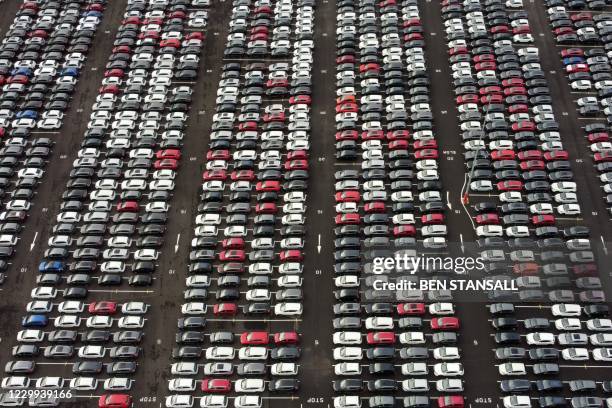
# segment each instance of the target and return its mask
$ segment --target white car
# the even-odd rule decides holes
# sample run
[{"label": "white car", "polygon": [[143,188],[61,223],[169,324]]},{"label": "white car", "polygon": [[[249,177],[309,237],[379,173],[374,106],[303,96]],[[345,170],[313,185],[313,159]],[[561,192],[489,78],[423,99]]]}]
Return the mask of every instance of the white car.
[{"label": "white car", "polygon": [[576,304],[556,304],[551,307],[551,311],[554,316],[573,317],[577,317],[581,315],[582,309],[580,305]]},{"label": "white car", "polygon": [[335,360],[340,361],[352,361],[361,360],[363,357],[363,351],[361,347],[336,347],[333,351],[333,356]]},{"label": "white car", "polygon": [[168,408],[189,408],[193,407],[194,401],[194,397],[190,395],[180,394],[175,395],[167,396],[165,400],[165,406]]},{"label": "white car", "polygon": [[293,302],[285,302],[274,305],[274,314],[278,316],[300,316],[303,311],[303,307],[301,303]]},{"label": "white car", "polygon": [[499,365],[498,369],[500,375],[507,376],[515,376],[526,375],[526,368],[524,363],[514,362],[504,363]]}]

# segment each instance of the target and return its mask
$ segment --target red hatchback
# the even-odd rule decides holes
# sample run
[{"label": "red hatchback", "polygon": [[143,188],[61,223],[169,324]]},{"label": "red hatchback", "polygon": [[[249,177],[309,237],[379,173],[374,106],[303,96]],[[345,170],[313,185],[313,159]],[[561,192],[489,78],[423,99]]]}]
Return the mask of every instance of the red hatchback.
[{"label": "red hatchback", "polygon": [[175,149],[165,149],[156,152],[156,158],[159,159],[166,159],[168,158],[178,160],[181,158],[181,153],[179,150]]},{"label": "red hatchback", "polygon": [[259,192],[278,192],[280,189],[280,182],[276,180],[266,180],[264,181],[258,182],[256,185],[256,191]]},{"label": "red hatchback", "polygon": [[518,180],[507,180],[505,181],[501,181],[496,184],[498,190],[501,191],[521,191],[523,186],[522,182]]},{"label": "red hatchback", "polygon": [[132,404],[132,397],[127,394],[104,394],[99,397],[98,404],[98,408],[130,408]]},{"label": "red hatchback", "polygon": [[395,344],[395,336],[393,332],[371,332],[366,335],[366,342],[371,345],[386,344]]},{"label": "red hatchback", "polygon": [[335,224],[338,225],[358,225],[360,222],[360,217],[358,213],[347,213],[345,214],[339,214],[335,216]]},{"label": "red hatchback", "polygon": [[261,214],[273,214],[277,213],[278,209],[276,204],[271,202],[265,202],[263,203],[259,203],[257,204],[255,209],[256,213]]},{"label": "red hatchback", "polygon": [[245,260],[245,252],[242,250],[226,250],[228,251],[223,251],[219,253],[219,260],[222,261],[237,261],[241,262]]},{"label": "red hatchback", "polygon": [[253,331],[251,332],[245,332],[241,334],[240,339],[240,343],[243,345],[264,345],[268,344],[269,340],[269,333],[261,331]]},{"label": "red hatchback", "polygon": [[567,160],[569,159],[569,155],[567,151],[561,150],[557,150],[553,151],[545,152],[543,156],[546,161]]},{"label": "red hatchback", "polygon": [[215,180],[219,180],[223,181],[227,179],[227,174],[225,170],[218,169],[220,170],[210,170],[206,171],[203,173],[202,178],[204,181]]},{"label": "red hatchback", "polygon": [[357,191],[345,190],[347,191],[338,192],[335,194],[335,198],[336,202],[359,202],[360,200],[360,193]]},{"label": "red hatchback", "polygon": [[386,211],[386,207],[384,202],[380,201],[377,201],[373,202],[367,202],[364,206],[364,211],[367,213],[385,213]]},{"label": "red hatchback", "polygon": [[303,260],[303,256],[300,250],[292,249],[294,250],[289,250],[281,251],[279,255],[281,262],[298,262]]},{"label": "red hatchback", "polygon": [[444,222],[444,215],[440,213],[429,213],[431,214],[426,214],[421,216],[421,220],[422,224],[427,225],[436,224],[440,224]]},{"label": "red hatchback", "polygon": [[421,315],[425,314],[425,303],[404,303],[402,304],[398,304],[396,308],[399,315]]},{"label": "red hatchback", "polygon": [[453,395],[455,396],[441,396],[437,398],[437,400],[439,408],[464,408],[465,404],[464,403],[464,398],[461,396]]},{"label": "red hatchback", "polygon": [[299,343],[299,336],[297,332],[282,332],[274,334],[274,343],[278,345],[291,344],[295,344]]},{"label": "red hatchback", "polygon": [[433,149],[423,149],[415,152],[415,159],[419,160],[426,159],[438,159],[438,151]]},{"label": "red hatchback", "polygon": [[174,170],[178,168],[178,161],[174,159],[164,159],[160,160],[156,160],[154,163],[154,168],[157,169],[170,169]]},{"label": "red hatchback", "polygon": [[117,205],[117,211],[120,212],[137,212],[139,211],[139,207],[138,202],[134,201],[127,201],[123,202],[119,202]]},{"label": "red hatchback", "polygon": [[201,385],[201,391],[211,393],[219,392],[224,393],[231,391],[231,381],[228,379],[203,379]]},{"label": "red hatchback", "polygon": [[396,237],[411,236],[415,236],[416,234],[416,229],[414,225],[401,225],[393,228],[393,235]]},{"label": "red hatchback", "polygon": [[236,304],[230,303],[222,303],[218,304],[213,305],[213,313],[214,315],[223,316],[232,316],[236,314],[237,312],[237,308]]},{"label": "red hatchback", "polygon": [[432,329],[437,330],[455,330],[459,329],[460,325],[459,323],[459,319],[455,317],[438,317],[440,318],[435,318],[430,321],[430,325]]},{"label": "red hatchback", "polygon": [[543,226],[554,225],[555,223],[555,218],[554,216],[549,214],[544,214],[546,215],[537,215],[532,217],[532,222],[534,226]]},{"label": "red hatchback", "polygon": [[233,237],[235,238],[227,238],[222,241],[222,247],[225,249],[243,249],[245,244],[245,242],[243,238],[237,237]]},{"label": "red hatchback", "polygon": [[500,220],[498,215],[494,213],[486,213],[482,214],[478,214],[475,219],[476,223],[480,225],[496,225],[500,223]]},{"label": "red hatchback", "polygon": [[100,301],[96,302],[92,302],[88,307],[88,312],[92,314],[103,315],[111,315],[116,313],[117,309],[117,305],[115,302],[105,301]]}]

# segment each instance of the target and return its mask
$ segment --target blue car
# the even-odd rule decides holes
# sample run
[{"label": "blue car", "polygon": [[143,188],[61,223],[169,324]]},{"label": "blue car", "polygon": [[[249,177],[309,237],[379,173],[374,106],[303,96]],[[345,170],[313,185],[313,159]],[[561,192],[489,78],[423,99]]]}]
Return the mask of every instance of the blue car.
[{"label": "blue car", "polygon": [[582,57],[574,56],[576,57],[568,57],[563,59],[563,63],[565,66],[573,64],[584,63],[585,61],[586,60]]},{"label": "blue car", "polygon": [[82,17],[87,17],[91,16],[100,18],[102,17],[102,13],[99,11],[94,10],[90,10],[81,14]]},{"label": "blue car", "polygon": [[23,111],[19,111],[16,115],[16,118],[19,119],[23,118],[32,119],[36,120],[38,118],[38,114],[36,111],[32,110],[27,110]]},{"label": "blue car", "polygon": [[20,75],[22,75],[30,77],[33,75],[33,71],[29,68],[25,68],[21,67],[23,68],[16,68],[11,71],[11,76]]},{"label": "blue car", "polygon": [[34,314],[32,315],[28,315],[22,318],[22,326],[25,327],[45,327],[48,323],[48,318],[46,315],[38,314]]},{"label": "blue car", "polygon": [[57,272],[62,272],[64,269],[64,263],[59,261],[42,261],[44,262],[40,262],[39,267],[38,269],[40,273]]},{"label": "blue car", "polygon": [[76,68],[66,68],[62,70],[61,70],[59,74],[59,76],[68,76],[77,77],[79,73],[79,70]]}]

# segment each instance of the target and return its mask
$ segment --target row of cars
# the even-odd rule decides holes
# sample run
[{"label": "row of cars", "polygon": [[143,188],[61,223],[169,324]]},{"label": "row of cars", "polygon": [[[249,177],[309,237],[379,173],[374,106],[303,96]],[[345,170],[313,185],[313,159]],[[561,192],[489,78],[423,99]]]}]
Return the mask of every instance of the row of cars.
[{"label": "row of cars", "polygon": [[341,0],[337,3],[336,50],[336,145],[335,202],[335,304],[333,309],[334,407],[339,408],[356,408],[367,402],[369,407],[463,407],[463,369],[458,341],[459,322],[449,293],[433,291],[426,294],[420,291],[393,292],[375,289],[376,281],[417,280],[417,275],[402,276],[392,269],[374,275],[372,262],[376,257],[403,254],[416,256],[416,249],[432,252],[445,251],[446,245],[445,205],[441,201],[442,186],[438,169],[438,149],[433,123],[424,39],[418,3],[410,0],[398,1]]},{"label": "row of cars", "polygon": [[[612,66],[610,62],[612,14],[605,12],[601,13],[591,12],[588,4],[563,1],[546,1],[546,11],[554,38],[558,45],[571,44],[572,48],[561,48],[560,54],[566,77],[573,92],[577,93],[576,108],[579,115],[585,120],[584,131],[590,154],[593,160],[604,196],[605,203],[609,213],[612,214],[612,177],[610,161],[612,161],[612,146],[609,135],[610,115],[610,104],[612,93]],[[588,31],[588,37],[583,33]]]},{"label": "row of cars", "polygon": [[[585,364],[606,364],[612,360],[612,337],[610,333],[612,326],[608,305],[581,305],[573,303],[556,303],[541,309],[536,313],[532,310],[522,309],[520,304],[506,303],[493,303],[488,306],[491,318],[491,323],[495,331],[493,339],[495,343],[494,352],[498,370],[502,379],[499,385],[504,396],[503,401],[505,407],[531,407],[531,401],[537,399],[539,407],[562,407],[571,406],[575,408],[610,406],[612,389],[610,382],[603,378],[594,378],[588,374],[582,376],[568,375],[570,367]],[[572,398],[568,401],[563,394],[568,391]]]},{"label": "row of cars", "polygon": [[[185,282],[184,303],[181,308],[166,401],[166,407],[187,407],[224,408],[231,404],[236,408],[260,408],[268,397],[281,399],[297,392],[301,386],[297,377],[301,355],[299,321],[303,311],[302,273],[304,253],[306,197],[309,170],[311,78],[313,42],[314,2],[307,0],[233,0],[221,77],[218,87],[209,145],[203,167],[202,182]],[[243,332],[243,325],[251,330]]]},{"label": "row of cars", "polygon": [[10,392],[23,387],[12,377],[27,377],[23,382],[52,392],[27,402],[31,406],[58,406],[64,402],[59,390],[84,391],[90,395],[102,386],[105,392],[99,398],[98,407],[131,407],[132,376],[137,373],[149,306],[132,296],[124,303],[114,290],[113,301],[107,300],[111,290],[127,284],[133,286],[149,286],[153,283],[174,184],[192,91],[184,81],[197,73],[204,34],[189,28],[191,2],[183,0],[131,0],[125,3],[125,11],[103,74],[103,79],[90,114],[90,120],[69,177],[44,255],[38,267],[37,285],[31,292],[32,301],[28,303],[11,361],[5,366],[5,384],[10,388],[1,401],[2,405],[21,405],[25,402]]},{"label": "row of cars", "polygon": [[3,139],[0,151],[0,190],[2,194],[2,205],[0,233],[0,281],[4,281],[4,273],[14,252],[18,237],[49,159],[54,142],[48,135],[37,135],[32,132],[59,129],[63,122],[64,112],[71,106],[71,99],[88,51],[100,21],[106,1],[73,1],[62,3],[41,3],[26,1],[22,3],[0,46],[0,85],[2,89],[0,96],[0,135]]}]

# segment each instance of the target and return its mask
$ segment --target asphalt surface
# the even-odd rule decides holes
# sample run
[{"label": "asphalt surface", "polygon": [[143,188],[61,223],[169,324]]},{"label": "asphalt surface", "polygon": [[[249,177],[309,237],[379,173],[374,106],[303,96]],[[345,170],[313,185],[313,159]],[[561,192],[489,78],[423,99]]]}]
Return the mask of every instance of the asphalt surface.
[{"label": "asphalt surface", "polygon": [[[332,370],[333,240],[333,173],[339,169],[334,160],[335,1],[319,0],[316,7],[310,163],[311,178],[309,182],[304,277],[304,312],[301,322],[286,323],[272,322],[213,322],[215,329],[230,328],[235,331],[267,328],[272,331],[298,327],[302,335],[300,369],[301,390],[294,400],[266,400],[266,406],[306,406],[329,407],[332,403]],[[231,5],[230,1],[214,1],[197,83],[193,84],[194,94],[174,196],[170,204],[169,221],[155,282],[148,293],[104,293],[103,298],[118,301],[141,300],[151,304],[145,332],[144,350],[133,391],[135,406],[162,406],[167,389],[176,324],[181,305],[202,171],[214,110],[217,86],[220,76]],[[52,137],[56,142],[43,181],[40,185],[0,296],[0,368],[10,359],[10,350],[35,281],[38,263],[42,256],[61,201],[61,195],[80,144],[124,7],[124,1],[109,2],[60,133]],[[475,238],[469,216],[460,202],[465,170],[439,3],[421,0],[421,16],[426,32],[426,57],[430,70],[432,106],[440,154],[441,177],[448,194],[447,222],[450,242],[469,245]],[[544,6],[539,2],[525,1],[544,69],[547,73],[557,117],[561,124],[563,141],[573,160],[583,158],[583,162],[575,162],[574,171],[584,214],[580,224],[590,226],[595,246],[612,241],[610,220],[602,200],[602,194],[581,127],[585,123],[577,118],[573,96],[563,75],[557,47],[548,27]],[[494,365],[489,315],[483,302],[459,302],[458,314],[462,322],[460,344],[465,371],[466,399],[471,406],[494,407],[499,401],[497,369]],[[610,368],[576,368],[561,371],[568,378],[590,377],[602,379],[612,378]],[[7,30],[20,3],[16,0],[5,0],[0,6],[0,35]],[[608,272],[610,263],[604,251],[599,253],[601,269]],[[96,403],[86,398],[72,406],[92,407]],[[607,272],[602,278],[608,291],[612,286],[611,276]],[[54,369],[50,366],[42,368],[41,375]]]}]

